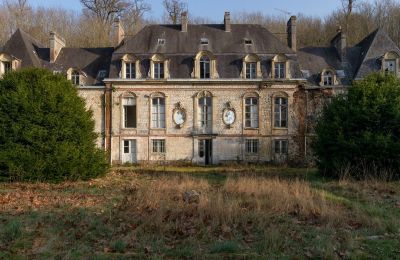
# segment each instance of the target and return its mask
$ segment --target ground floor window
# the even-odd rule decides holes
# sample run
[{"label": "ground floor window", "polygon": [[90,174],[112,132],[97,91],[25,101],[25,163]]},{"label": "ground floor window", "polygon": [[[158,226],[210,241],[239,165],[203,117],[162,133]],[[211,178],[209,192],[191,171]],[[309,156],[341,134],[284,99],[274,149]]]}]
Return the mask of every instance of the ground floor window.
[{"label": "ground floor window", "polygon": [[152,149],[153,153],[165,153],[166,149],[165,148],[165,140],[161,139],[155,139],[153,140],[152,141]]},{"label": "ground floor window", "polygon": [[288,153],[288,140],[283,140],[283,139],[281,140],[275,140],[275,145],[274,143],[275,149],[275,154],[279,154],[284,155]]},{"label": "ground floor window", "polygon": [[246,153],[249,154],[258,154],[259,150],[259,140],[255,139],[248,139],[245,141],[246,147]]}]

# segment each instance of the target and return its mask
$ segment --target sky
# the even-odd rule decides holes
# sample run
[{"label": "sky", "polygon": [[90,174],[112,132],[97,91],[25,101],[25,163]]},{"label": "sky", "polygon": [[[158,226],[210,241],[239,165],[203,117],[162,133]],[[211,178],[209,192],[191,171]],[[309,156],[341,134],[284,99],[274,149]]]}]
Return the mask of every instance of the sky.
[{"label": "sky", "polygon": [[[296,15],[300,13],[313,16],[318,16],[322,17],[329,14],[334,10],[337,10],[341,5],[341,0],[185,0],[188,4],[190,14],[197,17],[203,17],[213,21],[218,21],[223,19],[223,15],[225,11],[229,11],[233,14],[244,11],[249,12],[261,12],[270,15],[285,15],[286,12]],[[57,7],[61,7],[79,12],[83,8],[78,0],[29,0],[30,4],[34,6]],[[152,6],[152,11],[147,15],[159,19],[163,16],[162,0],[146,0]],[[374,2],[374,0],[362,0],[368,2]]]}]

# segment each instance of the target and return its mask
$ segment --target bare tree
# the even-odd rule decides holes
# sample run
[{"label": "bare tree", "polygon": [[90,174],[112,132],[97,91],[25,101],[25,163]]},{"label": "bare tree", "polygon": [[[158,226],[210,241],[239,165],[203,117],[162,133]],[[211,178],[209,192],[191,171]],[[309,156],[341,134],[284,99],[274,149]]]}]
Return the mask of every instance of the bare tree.
[{"label": "bare tree", "polygon": [[144,15],[151,10],[151,6],[143,0],[131,0],[128,9],[124,13],[123,17],[123,21],[126,26],[125,30],[127,34],[134,34],[138,32],[142,27],[143,25]]},{"label": "bare tree", "polygon": [[96,18],[104,24],[110,24],[116,16],[120,15],[129,7],[129,2],[125,0],[79,0],[85,8],[87,12],[86,13],[94,15]]},{"label": "bare tree", "polygon": [[178,23],[178,19],[183,11],[186,11],[187,7],[185,3],[181,0],[164,0],[163,2],[164,8],[168,18],[169,22],[173,23],[171,24],[176,24]]},{"label": "bare tree", "polygon": [[355,5],[355,4],[357,0],[341,0],[342,2],[343,11],[345,15],[345,22],[346,34],[349,30],[349,27],[350,19],[354,9]]}]

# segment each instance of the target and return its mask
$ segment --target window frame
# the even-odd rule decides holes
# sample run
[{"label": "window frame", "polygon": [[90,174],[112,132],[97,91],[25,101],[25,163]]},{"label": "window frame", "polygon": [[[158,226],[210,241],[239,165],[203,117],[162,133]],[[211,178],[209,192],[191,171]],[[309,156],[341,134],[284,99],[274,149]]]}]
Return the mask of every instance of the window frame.
[{"label": "window frame", "polygon": [[259,139],[245,139],[245,153],[248,155],[258,155],[260,150],[260,144]]},{"label": "window frame", "polygon": [[136,62],[130,61],[126,61],[125,64],[125,79],[135,79],[136,77]]},{"label": "window frame", "polygon": [[[276,128],[287,129],[289,124],[288,125],[289,113],[289,102],[288,97],[282,96],[274,96],[273,99],[274,108],[273,106],[274,121],[273,124],[275,129]],[[281,101],[285,100],[285,102]],[[279,102],[276,101],[279,100]],[[285,124],[282,123],[285,122]]]},{"label": "window frame", "polygon": [[[154,129],[166,129],[166,100],[165,96],[154,96],[150,98],[151,102],[151,128]],[[155,99],[156,100],[157,100],[156,104],[154,104]],[[163,102],[160,101],[162,100]]]},{"label": "window frame", "polygon": [[245,97],[244,98],[244,128],[247,129],[258,129],[259,127],[259,110],[260,112],[259,105],[259,97],[253,96],[247,96]]},{"label": "window frame", "polygon": [[200,79],[210,79],[211,77],[211,60],[209,56],[207,55],[202,55],[199,60],[199,67],[200,75]]},{"label": "window frame", "polygon": [[274,154],[277,155],[288,155],[289,151],[289,140],[287,139],[275,139],[274,142]]},{"label": "window frame", "polygon": [[6,74],[10,72],[12,72],[12,62],[10,61],[2,61],[4,70],[4,74]]},{"label": "window frame", "polygon": [[[137,127],[137,114],[138,116],[137,109],[137,97],[135,96],[123,96],[122,99],[122,123],[123,129],[136,129]],[[128,115],[127,111],[128,107],[134,107],[134,121],[133,119],[134,124],[133,125],[135,126],[128,126]],[[131,98],[133,100],[132,104],[124,104],[127,103],[131,103],[129,102],[124,102]]]},{"label": "window frame", "polygon": [[201,96],[203,97],[199,97],[198,101],[199,117],[199,124],[201,128],[208,128],[212,127],[213,121],[213,105],[213,101],[211,96]]},{"label": "window frame", "polygon": [[246,79],[256,79],[257,77],[257,62],[246,62],[245,67],[246,65],[246,76],[245,74]]},{"label": "window frame", "polygon": [[72,84],[76,86],[80,86],[81,82],[80,78],[80,74],[78,70],[72,70],[71,75],[71,80]]},{"label": "window frame", "polygon": [[286,62],[275,62],[274,65],[274,78],[277,79],[285,79],[286,77]]},{"label": "window frame", "polygon": [[165,62],[163,61],[153,61],[153,78],[156,79],[165,79]]},{"label": "window frame", "polygon": [[153,154],[166,154],[166,140],[164,139],[152,139],[152,148],[151,150]]}]

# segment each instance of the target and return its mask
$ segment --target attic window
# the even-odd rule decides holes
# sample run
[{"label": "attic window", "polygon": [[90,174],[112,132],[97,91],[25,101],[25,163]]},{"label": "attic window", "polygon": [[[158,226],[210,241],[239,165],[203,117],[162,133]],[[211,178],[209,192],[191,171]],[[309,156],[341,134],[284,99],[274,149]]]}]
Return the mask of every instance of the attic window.
[{"label": "attic window", "polygon": [[208,45],[209,43],[209,42],[208,38],[201,38],[201,44],[204,45]]},{"label": "attic window", "polygon": [[97,77],[98,80],[103,80],[106,76],[107,71],[105,70],[99,70]]},{"label": "attic window", "polygon": [[346,77],[345,72],[344,70],[337,70],[336,73],[339,78],[345,78]]},{"label": "attic window", "polygon": [[165,43],[165,39],[163,38],[159,38],[158,41],[158,45],[164,45]]},{"label": "attic window", "polygon": [[244,39],[244,44],[247,45],[252,45],[253,43],[251,39]]}]

